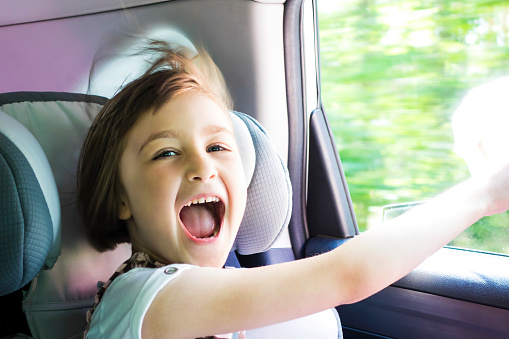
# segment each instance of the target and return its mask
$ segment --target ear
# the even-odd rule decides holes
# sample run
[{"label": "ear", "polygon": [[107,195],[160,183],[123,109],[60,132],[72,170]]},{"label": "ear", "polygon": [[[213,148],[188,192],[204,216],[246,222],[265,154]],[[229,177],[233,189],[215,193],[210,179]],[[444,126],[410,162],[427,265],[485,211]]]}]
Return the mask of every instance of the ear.
[{"label": "ear", "polygon": [[123,220],[127,220],[131,218],[132,216],[131,210],[128,202],[126,198],[127,197],[122,196],[120,200],[119,215],[119,219]]}]

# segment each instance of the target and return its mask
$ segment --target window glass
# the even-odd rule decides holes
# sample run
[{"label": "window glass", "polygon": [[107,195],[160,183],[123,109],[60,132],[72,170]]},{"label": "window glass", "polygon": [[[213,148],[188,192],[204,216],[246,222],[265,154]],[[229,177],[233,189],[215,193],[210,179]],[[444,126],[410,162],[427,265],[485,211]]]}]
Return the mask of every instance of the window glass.
[{"label": "window glass", "polygon": [[[321,97],[333,131],[351,194],[358,223],[361,231],[382,220],[383,206],[426,200],[469,177],[471,171],[483,170],[483,166],[490,163],[490,154],[506,150],[509,145],[509,76],[509,2],[502,0],[318,0],[321,66]],[[450,244],[455,246],[492,252],[509,253],[509,215],[504,214],[482,219]]]}]

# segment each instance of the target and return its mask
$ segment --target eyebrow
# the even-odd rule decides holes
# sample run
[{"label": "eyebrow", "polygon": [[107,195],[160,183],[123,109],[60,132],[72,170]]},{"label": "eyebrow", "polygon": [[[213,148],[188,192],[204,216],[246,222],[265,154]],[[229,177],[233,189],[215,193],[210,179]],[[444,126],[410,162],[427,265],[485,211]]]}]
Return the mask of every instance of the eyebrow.
[{"label": "eyebrow", "polygon": [[163,131],[157,132],[150,135],[142,144],[138,153],[141,153],[144,147],[154,140],[166,138],[167,139],[179,139],[182,133],[178,133],[172,130],[165,130]]},{"label": "eyebrow", "polygon": [[[183,138],[183,133],[178,131],[170,130],[166,130],[158,132],[152,134],[144,141],[139,150],[138,154],[151,142],[158,139],[179,139]],[[204,129],[203,134],[206,137],[210,137],[218,134],[225,133],[233,136],[232,132],[225,128],[220,126],[209,126]]]},{"label": "eyebrow", "polygon": [[204,129],[204,135],[208,137],[210,137],[218,134],[225,133],[231,136],[233,136],[233,133],[229,130],[223,127],[219,126],[208,126],[208,127]]}]

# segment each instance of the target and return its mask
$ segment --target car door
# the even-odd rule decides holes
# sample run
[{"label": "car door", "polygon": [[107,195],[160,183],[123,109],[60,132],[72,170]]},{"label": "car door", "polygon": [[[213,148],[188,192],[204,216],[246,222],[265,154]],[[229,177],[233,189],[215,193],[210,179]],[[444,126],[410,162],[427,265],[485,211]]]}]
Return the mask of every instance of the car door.
[{"label": "car door", "polygon": [[[505,75],[509,71],[505,59],[497,56],[505,55],[505,31],[497,29],[507,24],[507,17],[500,13],[508,5],[503,2],[493,3],[444,1],[317,1],[302,7],[315,22],[303,27],[302,39],[315,51],[314,60],[304,65],[318,70],[317,76],[305,77],[306,81],[316,82],[317,90],[308,91],[307,95],[316,106],[308,108],[310,129],[307,204],[308,244],[322,243],[321,248],[311,247],[310,255],[340,244],[356,234],[357,223],[361,231],[401,213],[469,176],[467,167],[453,151],[452,117],[465,95],[475,86]],[[431,257],[407,276],[373,296],[356,304],[339,306],[345,338],[383,337],[406,338],[504,338],[509,335],[509,256],[509,233],[505,215],[481,221]],[[497,110],[503,100],[491,96],[491,101],[477,106]],[[339,153],[326,151],[325,139],[329,139]],[[478,113],[489,120],[489,109]],[[314,28],[316,35],[305,33]],[[302,56],[313,59],[311,52]],[[315,123],[318,112],[321,122]]]}]

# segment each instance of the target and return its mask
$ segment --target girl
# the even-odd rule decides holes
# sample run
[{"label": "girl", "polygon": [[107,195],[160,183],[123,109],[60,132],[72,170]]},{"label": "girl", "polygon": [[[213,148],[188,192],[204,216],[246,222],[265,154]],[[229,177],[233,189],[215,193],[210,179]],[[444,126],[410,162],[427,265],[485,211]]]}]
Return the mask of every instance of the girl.
[{"label": "girl", "polygon": [[163,54],[144,75],[126,86],[106,104],[93,123],[84,144],[80,161],[79,186],[79,203],[90,241],[100,251],[112,249],[119,243],[131,242],[134,254],[100,290],[94,308],[88,313],[88,337],[196,338],[214,334],[236,332],[282,322],[312,314],[342,304],[352,303],[364,299],[407,274],[428,256],[445,245],[464,229],[483,216],[504,211],[509,207],[509,166],[482,178],[474,177],[383,226],[366,232],[329,253],[288,263],[251,269],[233,270],[222,269],[239,228],[246,201],[246,183],[228,112],[232,105],[219,72],[204,52],[194,59],[184,49],[170,50],[160,44],[154,48]]}]

